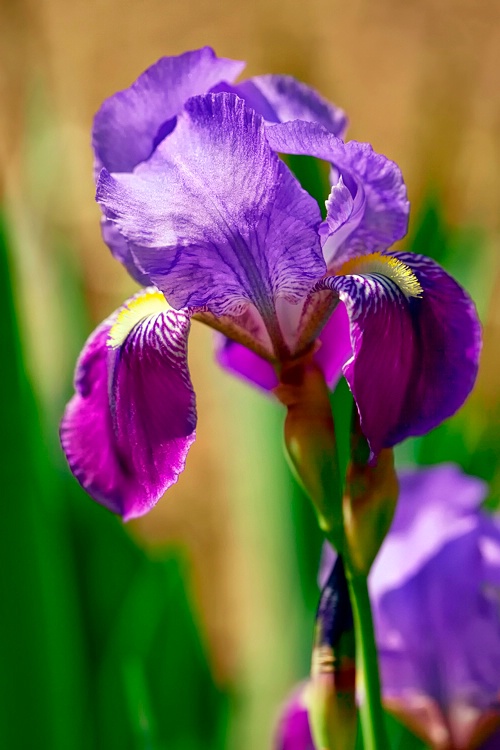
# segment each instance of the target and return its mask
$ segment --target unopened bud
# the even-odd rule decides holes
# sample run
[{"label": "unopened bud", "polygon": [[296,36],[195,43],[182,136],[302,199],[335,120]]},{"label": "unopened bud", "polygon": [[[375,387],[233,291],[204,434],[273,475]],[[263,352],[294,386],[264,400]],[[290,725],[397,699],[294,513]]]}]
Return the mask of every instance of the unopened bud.
[{"label": "unopened bud", "polygon": [[282,369],[279,386],[273,391],[287,409],[284,431],[286,453],[293,472],[314,505],[318,519],[319,526],[335,547],[341,551],[343,543],[341,489],[335,432],[328,391],[322,372],[310,358],[285,365]]},{"label": "unopened bud", "polygon": [[309,711],[309,719],[316,750],[354,750],[356,743],[357,719],[355,685],[355,647],[353,621],[348,589],[342,560],[339,556],[335,562],[332,572],[321,594],[317,615],[312,659],[311,676],[306,698]]},{"label": "unopened bud", "polygon": [[385,449],[380,452],[375,463],[369,462],[369,448],[360,428],[358,415],[355,410],[351,435],[351,460],[348,466],[343,501],[343,509],[346,553],[349,559],[350,570],[356,574],[367,576],[392,522],[399,492],[399,485],[394,466],[394,458],[392,449]]}]

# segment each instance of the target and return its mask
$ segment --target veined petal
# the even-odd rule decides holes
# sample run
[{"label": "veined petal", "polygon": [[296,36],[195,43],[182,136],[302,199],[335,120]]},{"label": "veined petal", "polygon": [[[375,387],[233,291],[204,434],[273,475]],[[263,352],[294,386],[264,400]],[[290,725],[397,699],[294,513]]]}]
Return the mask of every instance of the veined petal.
[{"label": "veined petal", "polygon": [[[375,152],[369,144],[352,141],[345,143],[317,123],[296,121],[269,126],[267,130],[268,140],[272,148],[281,153],[305,154],[330,162],[333,167],[333,179],[334,187],[327,203],[328,215],[321,228],[324,256],[330,270],[335,270],[348,258],[385,249],[407,233],[409,206],[404,182],[398,166],[384,156]],[[352,202],[349,213],[345,190],[337,190],[340,176],[351,194]],[[342,222],[338,222],[337,215],[343,216]]]},{"label": "veined petal", "polygon": [[157,290],[149,289],[139,293],[99,326],[91,335],[85,345],[77,365],[75,377],[75,394],[66,409],[61,426],[61,443],[72,472],[86,491],[97,501],[127,520],[142,515],[151,509],[183,470],[189,448],[195,438],[196,413],[195,398],[187,366],[187,338],[190,322],[187,312],[172,310]]},{"label": "veined petal", "polygon": [[92,138],[98,170],[104,166],[109,172],[131,172],[135,166],[149,157],[156,146],[175,126],[174,118],[182,111],[185,103],[190,97],[204,93],[221,81],[233,81],[244,68],[245,63],[217,57],[211,48],[205,47],[198,50],[187,52],[179,56],[162,58],[149,68],[128,88],[113,95],[104,102],[95,117]]},{"label": "veined petal", "polygon": [[239,314],[248,302],[253,303],[267,324],[275,317],[275,301],[280,295],[292,302],[298,301],[325,271],[317,230],[320,220],[318,207],[268,145],[262,118],[232,94],[214,94],[190,99],[173,133],[158,147],[150,160],[137,168],[133,174],[111,175],[103,169],[98,185],[97,198],[108,218],[114,221],[126,239],[139,266],[164,293],[174,307],[204,307],[217,315]]},{"label": "veined petal", "polygon": [[394,253],[390,255],[377,254],[346,263],[342,270],[346,275],[330,276],[321,281],[317,288],[330,288],[337,293],[346,306],[349,317],[353,355],[343,370],[357,404],[361,420],[361,427],[375,456],[383,447],[390,447],[412,435],[422,435],[453,414],[462,404],[473,387],[477,372],[481,340],[480,326],[474,305],[464,290],[435,262],[422,256],[408,253]]},{"label": "veined petal", "polygon": [[348,123],[347,118],[343,110],[326,100],[314,89],[290,76],[286,75],[260,75],[235,85],[233,90],[246,101],[247,105],[254,109],[270,123],[277,123],[298,120],[317,122],[334,134],[340,137],[344,135]]}]

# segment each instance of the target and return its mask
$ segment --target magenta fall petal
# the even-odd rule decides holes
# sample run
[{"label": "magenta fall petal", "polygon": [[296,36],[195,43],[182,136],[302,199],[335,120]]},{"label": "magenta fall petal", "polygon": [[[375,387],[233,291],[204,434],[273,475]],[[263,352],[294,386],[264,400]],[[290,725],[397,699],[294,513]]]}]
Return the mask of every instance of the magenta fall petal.
[{"label": "magenta fall petal", "polygon": [[274,750],[315,750],[310,728],[308,716],[308,711],[304,700],[305,684],[304,684],[295,689],[293,693],[287,701],[282,711],[277,730],[274,743]]},{"label": "magenta fall petal", "polygon": [[72,471],[85,490],[96,500],[127,520],[148,512],[183,470],[189,448],[195,438],[196,414],[195,398],[187,367],[187,338],[190,322],[185,312],[170,310],[146,317],[134,326],[118,349],[110,349],[108,342],[110,332],[124,306],[95,330],[88,339],[78,362],[75,377],[75,395],[67,406],[61,425],[61,442]]}]

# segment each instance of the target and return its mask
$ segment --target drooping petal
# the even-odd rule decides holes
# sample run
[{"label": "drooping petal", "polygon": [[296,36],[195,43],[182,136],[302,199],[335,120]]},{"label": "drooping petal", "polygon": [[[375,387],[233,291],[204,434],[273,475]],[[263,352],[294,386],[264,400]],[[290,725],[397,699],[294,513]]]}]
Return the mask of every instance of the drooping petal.
[{"label": "drooping petal", "polygon": [[196,413],[195,398],[187,366],[187,338],[190,322],[187,312],[172,310],[158,291],[149,289],[138,294],[98,327],[89,338],[78,361],[75,378],[75,394],[66,409],[61,426],[61,443],[72,471],[85,490],[97,501],[127,520],[142,515],[152,508],[168,487],[175,483],[184,466],[189,448],[195,438]]},{"label": "drooping petal", "polygon": [[464,290],[435,262],[422,256],[406,253],[394,253],[390,255],[377,254],[349,262],[342,270],[348,275],[331,276],[322,280],[320,288],[330,288],[337,293],[346,306],[350,321],[353,355],[344,368],[344,373],[356,401],[361,420],[361,427],[375,456],[383,447],[390,447],[412,435],[422,435],[453,414],[462,404],[472,388],[477,372],[481,340],[480,326],[474,305]]},{"label": "drooping petal", "polygon": [[173,133],[156,150],[152,158],[129,175],[111,175],[103,169],[98,185],[97,198],[108,218],[114,221],[126,239],[139,266],[164,293],[174,307],[205,307],[215,314],[239,314],[248,301],[254,304],[266,323],[275,317],[275,301],[280,295],[292,302],[298,301],[324,272],[325,267],[318,238],[319,208],[267,144],[263,119],[232,94],[213,94],[190,99]]},{"label": "drooping petal", "polygon": [[175,118],[182,110],[186,101],[193,96],[205,93],[222,80],[233,81],[244,68],[245,63],[217,57],[211,48],[205,47],[198,50],[187,52],[179,56],[162,58],[149,68],[128,88],[113,95],[105,101],[95,116],[92,139],[98,169],[104,167],[110,172],[130,172],[139,163],[149,158],[153,150],[175,125]]},{"label": "drooping petal", "polygon": [[[386,157],[375,152],[369,144],[352,141],[345,143],[317,123],[297,121],[269,126],[267,130],[267,137],[272,148],[281,153],[305,154],[328,161],[333,165],[333,188],[327,203],[328,215],[320,230],[322,235],[324,255],[330,270],[335,270],[348,258],[386,249],[407,233],[409,206],[405,186],[399,167]],[[345,189],[349,190],[351,197],[350,202]]]},{"label": "drooping petal", "polygon": [[246,101],[247,105],[255,110],[271,123],[277,123],[298,120],[317,122],[336,136],[343,137],[348,124],[346,115],[341,109],[327,101],[314,89],[290,76],[286,75],[260,75],[235,85],[232,89]]}]

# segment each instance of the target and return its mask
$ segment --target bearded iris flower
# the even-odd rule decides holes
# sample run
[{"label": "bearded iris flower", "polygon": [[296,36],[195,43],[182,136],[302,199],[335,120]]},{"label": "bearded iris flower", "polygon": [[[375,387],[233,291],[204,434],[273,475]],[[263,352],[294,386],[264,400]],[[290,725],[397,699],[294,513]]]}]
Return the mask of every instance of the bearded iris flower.
[{"label": "bearded iris flower", "polygon": [[[346,124],[345,113],[324,101],[316,92],[286,76],[263,76],[234,84],[243,64],[217,58],[211,50],[205,49],[158,61],[129,88],[106,101],[96,116],[93,135],[98,201],[103,213],[103,235],[113,253],[145,288],[100,325],[86,343],[77,366],[74,395],[62,419],[61,440],[72,471],[91,496],[126,519],[145,514],[179,476],[196,433],[195,397],[187,365],[187,341],[191,320],[199,320],[219,332],[217,356],[221,364],[269,391],[279,384],[282,370],[292,363],[315,361],[331,387],[343,372],[353,393],[372,456],[410,435],[424,434],[458,409],[474,385],[480,346],[480,329],[473,304],[462,288],[431,259],[387,249],[406,234],[409,205],[399,167],[366,144],[341,140]],[[315,200],[304,190],[278,154],[306,154],[330,163],[332,187],[327,200],[325,221]]]}]

